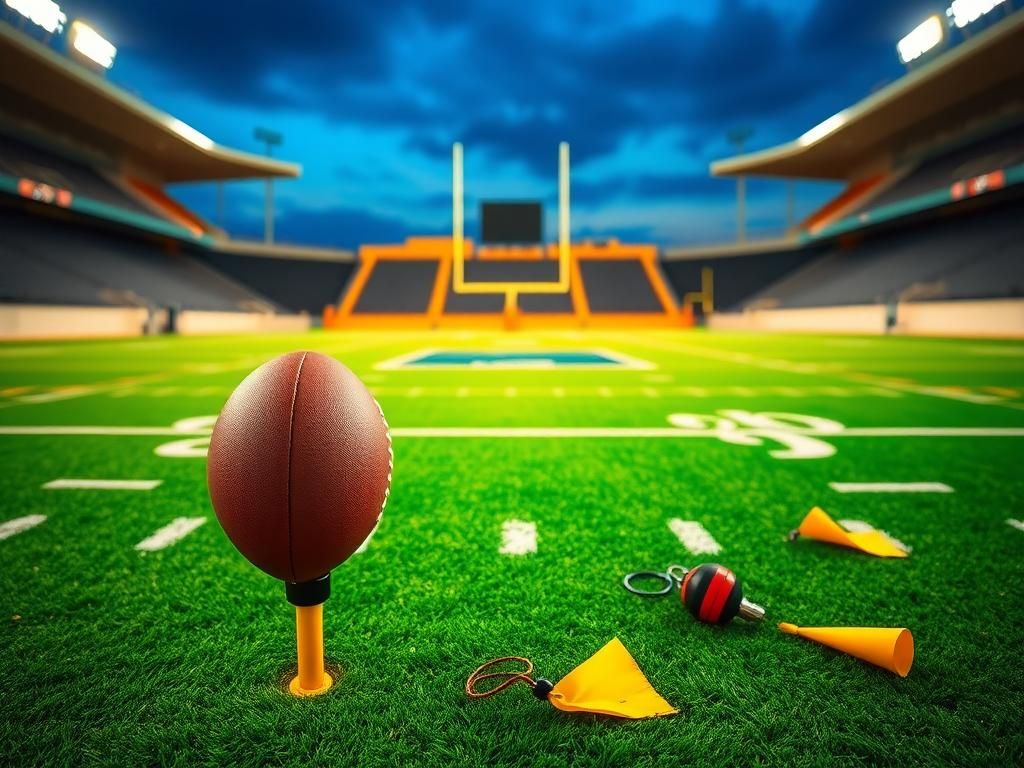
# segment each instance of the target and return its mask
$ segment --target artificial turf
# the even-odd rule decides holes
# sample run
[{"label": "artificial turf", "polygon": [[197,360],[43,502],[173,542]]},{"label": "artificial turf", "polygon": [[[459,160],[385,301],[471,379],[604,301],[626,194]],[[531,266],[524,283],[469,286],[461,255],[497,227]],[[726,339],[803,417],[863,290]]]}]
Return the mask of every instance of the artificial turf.
[{"label": "artificial turf", "polygon": [[[1024,344],[975,340],[720,335],[680,332],[500,334],[331,333],[255,338],[188,338],[0,345],[0,522],[40,513],[46,522],[0,542],[0,765],[728,765],[905,764],[1020,765],[1023,759],[1024,533],[1005,521],[1024,518],[1024,436],[905,436],[909,427],[1024,429]],[[385,517],[367,549],[336,570],[325,616],[327,653],[342,679],[325,697],[299,701],[281,691],[294,657],[294,620],[281,585],[246,563],[221,532],[208,502],[203,458],[159,456],[156,447],[187,438],[200,453],[204,438],[169,430],[180,419],[214,415],[247,371],[278,353],[305,348],[332,353],[365,378],[395,430],[395,481]],[[468,701],[461,688],[468,673],[484,660],[510,654],[530,657],[541,675],[556,680],[617,635],[660,693],[681,711],[671,718],[630,722],[561,713],[517,687],[486,701]],[[402,435],[414,427],[669,427],[669,414],[713,415],[726,411],[822,416],[850,428],[892,428],[902,434],[821,437],[834,455],[782,460],[771,453],[786,447],[768,437],[746,446],[715,437],[466,437]],[[737,572],[749,597],[769,611],[766,623],[711,627],[696,623],[674,599],[637,599],[619,585],[624,572],[719,560]],[[652,370],[378,370],[375,364],[425,348],[457,350],[613,350],[650,362]],[[776,624],[909,627],[918,653],[906,679],[777,631]],[[838,518],[857,518],[883,528],[913,548],[909,560],[882,560],[808,541],[787,542],[786,535],[816,503]],[[937,481],[955,489],[949,494],[838,494],[829,481]],[[667,526],[671,518],[699,521],[723,547],[715,557],[689,555]],[[177,517],[208,517],[208,522],[168,549],[142,555],[134,545]],[[160,479],[153,491],[44,490],[56,478]],[[538,552],[522,556],[500,555],[501,523],[511,518],[537,524]],[[24,426],[168,427],[167,435],[9,434]]]}]

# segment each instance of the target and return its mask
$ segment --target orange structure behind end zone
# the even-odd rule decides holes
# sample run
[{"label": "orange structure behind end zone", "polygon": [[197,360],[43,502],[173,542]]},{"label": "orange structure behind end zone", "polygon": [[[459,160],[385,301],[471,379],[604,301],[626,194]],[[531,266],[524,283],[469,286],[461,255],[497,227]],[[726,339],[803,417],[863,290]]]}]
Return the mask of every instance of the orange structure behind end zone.
[{"label": "orange structure behind end zone", "polygon": [[[465,241],[466,266],[490,272],[505,270],[510,288],[500,292],[466,294],[452,292],[453,240],[449,237],[411,237],[401,244],[361,246],[359,254],[359,265],[339,305],[325,308],[323,323],[325,328],[424,329],[433,328],[488,328],[512,330],[523,328],[569,328],[676,327],[692,325],[692,312],[678,307],[658,265],[656,245],[623,244],[614,239],[601,243],[585,242],[571,245],[569,290],[566,295],[531,293],[526,286],[548,267],[557,265],[557,245],[522,247],[474,247],[473,241]],[[475,282],[467,271],[467,283]]]}]

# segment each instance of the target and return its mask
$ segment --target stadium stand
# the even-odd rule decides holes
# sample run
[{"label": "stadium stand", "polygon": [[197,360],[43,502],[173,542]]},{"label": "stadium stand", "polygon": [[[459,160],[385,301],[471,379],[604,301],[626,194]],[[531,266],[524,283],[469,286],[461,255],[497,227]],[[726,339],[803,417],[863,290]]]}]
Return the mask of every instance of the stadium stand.
[{"label": "stadium stand", "polygon": [[316,316],[322,312],[324,307],[339,302],[354,265],[351,260],[337,260],[319,259],[290,255],[287,247],[281,249],[282,255],[275,257],[260,253],[255,246],[239,252],[223,250],[218,245],[201,256],[208,264],[258,293],[271,299],[278,305],[292,312],[301,312]]},{"label": "stadium stand", "polygon": [[1008,127],[1000,126],[995,134],[978,136],[971,134],[961,137],[952,146],[947,145],[924,156],[907,162],[907,169],[897,173],[898,180],[853,211],[858,214],[901,203],[937,190],[946,190],[960,180],[973,178],[1024,163],[1024,125],[1014,124]]},{"label": "stadium stand", "polygon": [[467,240],[464,273],[467,286],[486,284],[485,292],[459,292],[454,289],[452,240],[447,238],[417,237],[395,245],[363,245],[360,250],[359,267],[339,305],[324,310],[324,327],[472,327],[482,325],[512,329],[530,325],[534,327],[586,327],[593,324],[619,326],[661,326],[687,324],[688,319],[678,310],[658,264],[654,245],[624,245],[613,239],[599,244],[588,242],[571,245],[568,256],[569,288],[558,292],[530,291],[530,284],[558,284],[560,264],[556,245],[525,247],[488,246],[478,250]]},{"label": "stadium stand", "polygon": [[543,315],[570,315],[574,312],[574,308],[571,293],[562,293],[558,294],[523,294],[518,297],[519,309],[524,313],[530,315],[534,314]]},{"label": "stadium stand", "polygon": [[69,157],[63,157],[43,147],[13,136],[0,133],[0,172],[15,179],[27,178],[37,182],[68,190],[77,196],[82,196],[112,206],[139,213],[152,215],[153,211],[118,187],[99,171]]},{"label": "stadium stand", "polygon": [[303,330],[342,294],[355,259],[346,251],[235,242],[167,194],[166,183],[298,176],[299,166],[222,147],[188,125],[129,94],[53,48],[8,25],[0,23],[0,274],[0,335],[7,337],[121,335],[170,329],[186,333],[289,331]]},{"label": "stadium stand", "polygon": [[903,299],[926,300],[938,299],[1024,296],[1020,289],[1021,267],[1012,263],[1010,254],[1016,245],[1018,263],[1024,263],[1024,256],[1021,252],[1021,218],[1024,214],[1024,205],[1017,201],[997,208],[988,208],[965,215],[952,215],[876,235],[852,247],[836,243],[817,259],[755,295],[750,302],[761,306],[811,307],[885,303]]},{"label": "stadium stand", "polygon": [[580,264],[590,313],[660,313],[664,310],[641,263],[636,260],[584,261]]},{"label": "stadium stand", "polygon": [[717,309],[727,311],[737,309],[768,285],[815,259],[821,252],[815,247],[804,247],[794,242],[787,242],[781,250],[768,250],[762,245],[750,245],[736,249],[681,249],[666,254],[661,267],[678,297],[701,287],[702,271],[709,268],[713,271],[715,285],[714,300]]},{"label": "stadium stand", "polygon": [[169,251],[160,245],[128,234],[95,230],[73,220],[27,215],[17,208],[0,208],[0,261],[5,278],[0,283],[0,300],[5,302],[94,306],[100,305],[166,307],[195,310],[269,312],[277,309],[270,301],[246,289],[187,253]]},{"label": "stadium stand", "polygon": [[355,312],[362,314],[423,314],[427,312],[438,269],[438,262],[431,260],[391,260],[379,262],[362,290],[355,307]]},{"label": "stadium stand", "polygon": [[916,67],[914,71],[822,122],[790,143],[713,163],[712,174],[842,180],[848,187],[804,222],[789,241],[720,249],[669,249],[664,268],[679,295],[695,290],[700,268],[712,267],[718,312],[708,320],[712,328],[862,332],[889,332],[994,335],[1024,335],[1024,103],[1024,9],[1018,9],[953,48]]}]

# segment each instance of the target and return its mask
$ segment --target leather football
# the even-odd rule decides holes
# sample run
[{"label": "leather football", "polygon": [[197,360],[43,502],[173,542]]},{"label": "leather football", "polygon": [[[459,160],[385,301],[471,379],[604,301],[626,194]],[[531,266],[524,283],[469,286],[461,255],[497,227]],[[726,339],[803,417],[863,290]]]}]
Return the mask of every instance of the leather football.
[{"label": "leather football", "polygon": [[247,376],[228,399],[213,429],[208,456],[207,477],[211,500],[218,518],[229,539],[249,561],[272,576],[288,582],[306,582],[322,576],[351,556],[376,527],[389,495],[393,460],[389,430],[379,405],[355,374],[335,359],[316,352],[293,352],[269,361]]}]

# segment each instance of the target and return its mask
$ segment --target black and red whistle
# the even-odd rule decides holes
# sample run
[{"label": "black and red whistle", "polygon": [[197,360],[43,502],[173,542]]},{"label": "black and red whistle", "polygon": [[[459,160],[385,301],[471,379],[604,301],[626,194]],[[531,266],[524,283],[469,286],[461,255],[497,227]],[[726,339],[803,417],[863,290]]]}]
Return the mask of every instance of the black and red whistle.
[{"label": "black and red whistle", "polygon": [[[743,598],[741,582],[730,569],[718,564],[708,563],[689,569],[676,565],[671,566],[664,572],[638,572],[629,574],[624,578],[623,585],[629,592],[642,596],[653,597],[666,595],[678,586],[682,603],[697,620],[707,623],[722,625],[727,623],[737,616],[748,621],[760,622],[765,616],[764,608]],[[641,590],[632,583],[637,579],[657,579],[663,582],[663,587],[655,590]]]}]

